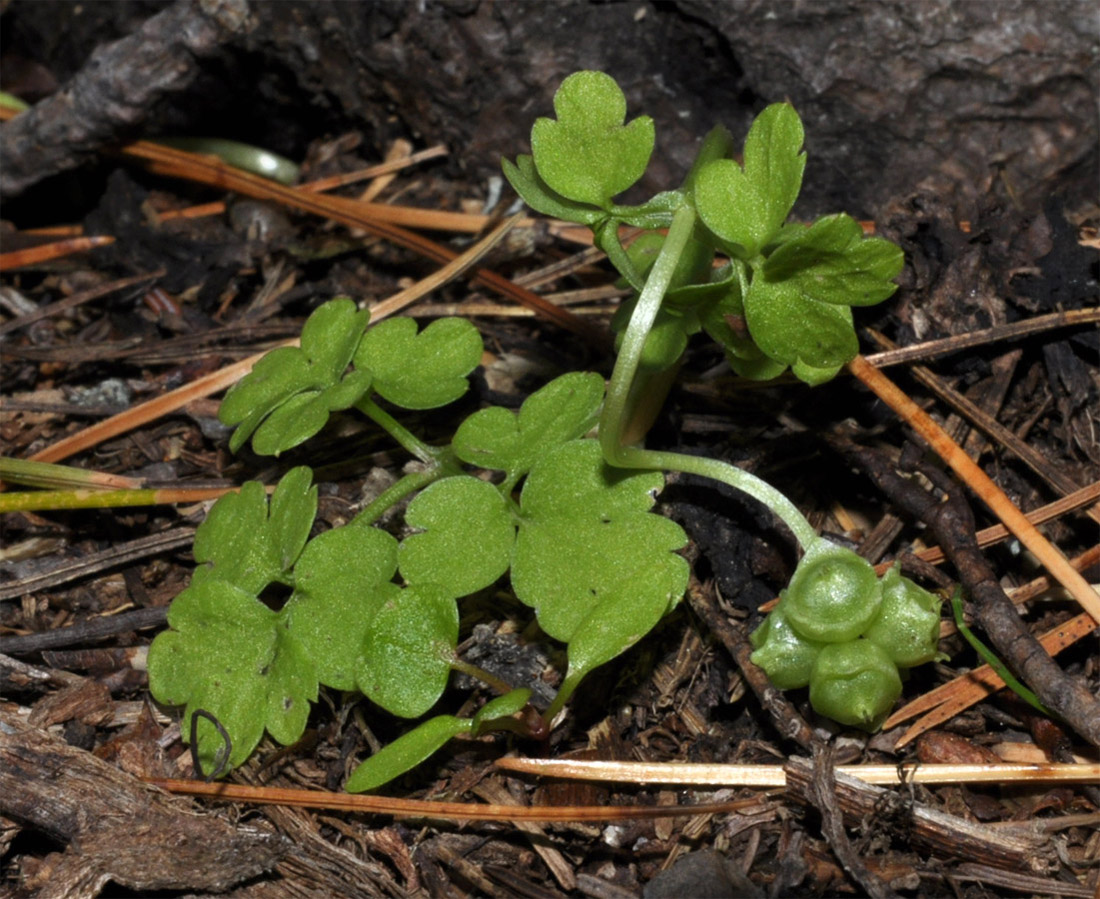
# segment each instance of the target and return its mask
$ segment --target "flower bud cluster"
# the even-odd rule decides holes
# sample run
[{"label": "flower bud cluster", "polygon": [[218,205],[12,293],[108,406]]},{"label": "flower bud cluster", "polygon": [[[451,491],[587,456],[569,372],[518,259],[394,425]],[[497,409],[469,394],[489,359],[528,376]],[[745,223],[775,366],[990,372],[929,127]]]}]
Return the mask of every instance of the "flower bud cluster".
[{"label": "flower bud cluster", "polygon": [[879,579],[871,565],[853,552],[821,539],[806,552],[780,601],[752,636],[752,661],[764,669],[775,686],[784,690],[809,686],[811,704],[818,713],[844,724],[872,731],[877,729],[902,693],[901,671],[937,658],[941,600],[903,576],[895,565]]}]

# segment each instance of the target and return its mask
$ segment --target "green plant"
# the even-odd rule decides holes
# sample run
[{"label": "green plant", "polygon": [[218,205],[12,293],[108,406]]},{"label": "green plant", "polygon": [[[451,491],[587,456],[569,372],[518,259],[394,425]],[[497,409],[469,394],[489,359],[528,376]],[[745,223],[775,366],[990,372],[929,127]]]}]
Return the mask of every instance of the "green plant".
[{"label": "green plant", "polygon": [[[466,321],[441,320],[418,332],[414,321],[398,318],[367,329],[368,317],[345,298],[322,305],[305,324],[300,348],[275,350],[225,396],[221,420],[237,427],[230,445],[278,455],[318,433],[333,412],[357,410],[386,431],[422,464],[368,505],[351,523],[309,538],[317,503],[308,468],[292,469],[268,500],[256,483],[217,503],[196,537],[196,576],[171,607],[169,631],[157,637],[148,657],[152,692],[162,701],[186,706],[184,733],[198,710],[214,716],[232,741],[229,764],[243,762],[266,730],[283,743],[297,739],[319,685],[360,692],[393,714],[418,719],[436,705],[454,669],[480,676],[503,694],[470,718],[432,717],[364,762],[348,782],[348,789],[369,789],[406,770],[458,734],[530,729],[528,697],[458,659],[459,601],[508,575],[516,599],[533,610],[543,632],[566,645],[568,664],[559,691],[536,729],[548,727],[584,677],[640,640],[681,599],[688,579],[682,529],[651,511],[665,471],[690,472],[727,484],[765,503],[791,530],[805,554],[780,605],[758,633],[757,658],[781,687],[811,686],[811,699],[826,713],[868,727],[897,693],[846,710],[841,678],[898,677],[898,666],[929,654],[922,639],[890,636],[908,613],[887,614],[887,596],[920,590],[893,572],[880,583],[866,562],[820,538],[794,504],[763,480],[721,461],[646,449],[637,444],[663,400],[689,337],[703,330],[722,345],[735,371],[752,378],[773,377],[788,368],[810,385],[829,379],[857,352],[850,307],[886,299],[902,263],[900,250],[880,238],[863,238],[858,224],[843,214],[805,225],[786,221],[800,188],[804,162],[801,121],[790,106],[778,103],[761,112],[746,138],[743,166],[732,159],[733,139],[720,127],[708,135],[684,184],[636,206],[618,206],[612,199],[642,178],[654,146],[654,125],[645,117],[626,124],[623,92],[603,73],[583,72],[566,78],[555,98],[556,120],[539,119],[532,132],[532,154],[503,164],[508,179],[533,209],[586,225],[636,295],[617,319],[618,354],[606,396],[602,377],[588,373],[564,374],[527,398],[518,413],[497,407],[476,411],[461,424],[449,446],[429,446],[400,424],[378,401],[409,409],[433,409],[460,397],[482,350],[477,333]],[[224,751],[224,739],[205,714],[195,724],[198,757],[206,771]],[[403,518],[412,532],[401,541],[373,524],[388,510],[412,495]],[[264,602],[273,584],[291,592],[281,609]],[[623,225],[646,229],[629,247],[620,240]],[[830,620],[828,633],[810,632],[803,619]]]},{"label": "green plant", "polygon": [[[310,538],[318,495],[306,466],[285,474],[269,500],[257,482],[219,500],[199,529],[193,551],[200,568],[169,610],[169,630],[155,638],[149,657],[151,688],[158,700],[185,707],[184,733],[197,709],[211,713],[231,738],[230,767],[244,762],[266,730],[284,744],[299,738],[319,685],[361,692],[392,714],[419,719],[438,701],[454,668],[500,683],[457,658],[459,599],[491,585],[509,570],[516,598],[533,609],[545,633],[567,644],[568,670],[553,704],[542,717],[549,722],[586,674],[642,638],[684,593],[688,571],[677,551],[687,540],[678,525],[649,511],[663,478],[655,472],[625,472],[606,465],[596,440],[583,438],[596,422],[604,385],[598,374],[567,373],[528,397],[517,414],[498,406],[480,410],[462,422],[451,446],[429,447],[396,421],[373,397],[410,409],[435,408],[459,397],[482,353],[480,337],[468,321],[439,320],[418,333],[412,319],[392,319],[367,330],[367,316],[342,298],[321,306],[305,324],[301,348],[274,350],[229,392],[219,414],[237,427],[230,444],[237,448],[250,437],[255,451],[274,455],[298,445],[323,427],[331,411],[354,408],[371,418],[423,463],[423,469],[405,476],[346,525]],[[501,688],[506,693],[470,719],[434,718],[366,762],[352,777],[348,788],[364,789],[400,773],[456,734],[517,727],[511,716],[527,703],[527,692]],[[210,771],[225,747],[216,726],[202,715],[195,726],[201,767]],[[413,532],[401,540],[372,524],[392,506],[415,492],[403,518]],[[270,608],[264,597],[278,584],[291,595],[280,609]],[[498,483],[469,474],[463,462],[497,474]],[[571,560],[565,572],[555,561]]]}]

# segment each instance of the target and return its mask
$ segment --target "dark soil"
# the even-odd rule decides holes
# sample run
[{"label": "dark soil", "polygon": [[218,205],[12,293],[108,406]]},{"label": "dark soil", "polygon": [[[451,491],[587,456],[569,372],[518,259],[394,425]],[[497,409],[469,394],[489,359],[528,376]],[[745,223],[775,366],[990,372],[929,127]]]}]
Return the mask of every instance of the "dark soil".
[{"label": "dark soil", "polygon": [[[658,119],[657,187],[678,182],[705,130],[720,120],[739,136],[763,104],[790,97],[806,121],[810,164],[797,216],[846,209],[904,248],[900,291],[882,306],[856,311],[867,356],[879,351],[872,330],[903,346],[1097,305],[1097,25],[1092,7],[1078,2],[714,3],[227,3],[213,25],[194,3],[3,3],[3,90],[67,100],[0,129],[3,252],[47,239],[28,230],[65,224],[116,237],[111,246],[0,275],[0,444],[4,456],[27,458],[70,434],[295,335],[316,305],[341,293],[369,306],[433,270],[435,262],[313,217],[151,173],[115,153],[116,142],[181,132],[245,139],[304,162],[303,181],[376,164],[398,139],[448,146],[450,156],[401,172],[378,199],[431,209],[480,211],[491,204],[498,156],[517,154],[561,77],[578,67],[607,69],[624,83],[631,108]],[[507,896],[1092,896],[1100,883],[1100,793],[1090,786],[914,786],[869,793],[832,781],[832,764],[995,760],[1013,751],[1033,760],[1097,759],[1081,731],[1040,718],[1003,690],[896,752],[905,725],[868,739],[814,718],[803,693],[777,698],[746,661],[745,640],[795,564],[792,543],[762,508],[688,477],[671,477],[660,506],[690,534],[690,595],[654,633],[586,681],[548,743],[457,742],[382,792],[392,796],[535,805],[655,805],[743,800],[734,814],[520,828],[170,799],[137,779],[193,776],[175,710],[151,703],[143,654],[193,570],[189,539],[209,504],[5,514],[0,581],[0,891],[10,895]],[[712,344],[694,343],[649,444],[723,458],[759,473],[789,495],[820,529],[877,562],[901,557],[930,589],[977,577],[963,565],[920,566],[910,554],[953,533],[959,544],[995,522],[885,408],[849,376],[812,390],[787,379],[763,386],[735,380]],[[1094,483],[1100,474],[1098,342],[1094,323],[993,341],[890,370],[1026,512]],[[212,397],[100,443],[65,463],[173,487],[273,482],[294,464],[310,464],[321,487],[319,529],[346,521],[408,459],[349,417],[339,417],[306,449],[272,459],[231,453]],[[417,319],[464,314],[479,327],[489,354],[469,396],[421,423],[440,439],[481,404],[518,405],[531,390],[569,369],[610,370],[611,355],[553,324],[491,306],[500,300],[457,280],[408,310]],[[527,755],[779,765],[795,755],[811,760],[787,792],[569,785],[505,776],[492,763],[511,749]],[[232,781],[336,791],[357,762],[408,726],[357,697],[325,693],[304,740],[289,748],[266,741]],[[560,650],[496,593],[473,603],[463,624],[466,656],[515,680],[560,678]],[[534,226],[496,252],[489,266],[512,279],[583,249]],[[905,686],[905,702],[981,663],[957,635],[943,641],[951,661],[919,669]],[[1096,519],[1080,509],[1047,523],[1045,533],[1072,560],[1097,546]],[[1095,632],[1056,656],[1066,681],[1096,697],[1100,679]],[[996,585],[1010,590],[1042,574],[1012,540],[983,550]],[[1081,611],[1056,589],[1020,607],[1028,631],[1047,632]],[[597,261],[537,289],[549,293],[607,286],[613,270]],[[35,311],[116,280],[142,275],[132,286],[38,316]],[[985,417],[960,415],[928,386],[924,363],[952,395],[966,396]],[[936,839],[935,814],[974,828],[975,842]],[[455,685],[439,710],[474,709],[486,696]],[[158,222],[164,212],[225,200],[220,214]],[[600,298],[572,309],[603,325],[612,311]],[[1012,433],[1011,446],[980,428],[991,419]],[[431,235],[461,251],[469,236]],[[143,28],[120,56],[112,42]]]}]

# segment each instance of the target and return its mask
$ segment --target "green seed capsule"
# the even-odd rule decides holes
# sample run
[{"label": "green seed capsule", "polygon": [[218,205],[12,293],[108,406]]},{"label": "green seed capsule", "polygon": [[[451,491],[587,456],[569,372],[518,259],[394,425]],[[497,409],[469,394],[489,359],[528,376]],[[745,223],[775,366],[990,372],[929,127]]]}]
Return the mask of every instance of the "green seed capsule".
[{"label": "green seed capsule", "polygon": [[786,617],[796,632],[805,639],[830,643],[838,643],[855,639],[870,625],[878,611],[882,596],[881,588],[873,567],[853,552],[821,539],[810,547],[793,575],[786,596]]},{"label": "green seed capsule", "polygon": [[881,579],[883,599],[877,616],[862,636],[879,645],[897,666],[907,668],[931,661],[938,656],[939,629],[941,600],[903,576],[895,564]]},{"label": "green seed capsule", "polygon": [[790,626],[784,614],[785,598],[769,614],[762,624],[751,635],[750,640],[755,649],[750,658],[753,663],[761,667],[775,686],[782,690],[804,687],[809,683],[812,670],[818,654],[824,644],[803,639]]},{"label": "green seed capsule", "polygon": [[840,723],[871,731],[876,730],[901,694],[902,686],[897,668],[881,648],[870,640],[859,639],[848,642],[826,645],[818,655],[810,680],[810,700],[815,711]]}]

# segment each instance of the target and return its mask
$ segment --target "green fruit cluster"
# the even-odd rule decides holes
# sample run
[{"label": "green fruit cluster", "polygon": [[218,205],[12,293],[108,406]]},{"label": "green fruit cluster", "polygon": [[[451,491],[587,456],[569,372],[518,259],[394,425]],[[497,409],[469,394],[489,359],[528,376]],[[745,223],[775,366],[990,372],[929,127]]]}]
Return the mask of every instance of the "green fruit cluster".
[{"label": "green fruit cluster", "polygon": [[817,712],[841,723],[870,731],[877,730],[902,692],[901,671],[937,659],[941,600],[901,575],[896,565],[879,578],[870,564],[855,553],[822,539],[815,543],[804,556],[780,601],[752,636],[752,661],[764,669],[775,686],[784,690],[809,686],[811,704]]}]

